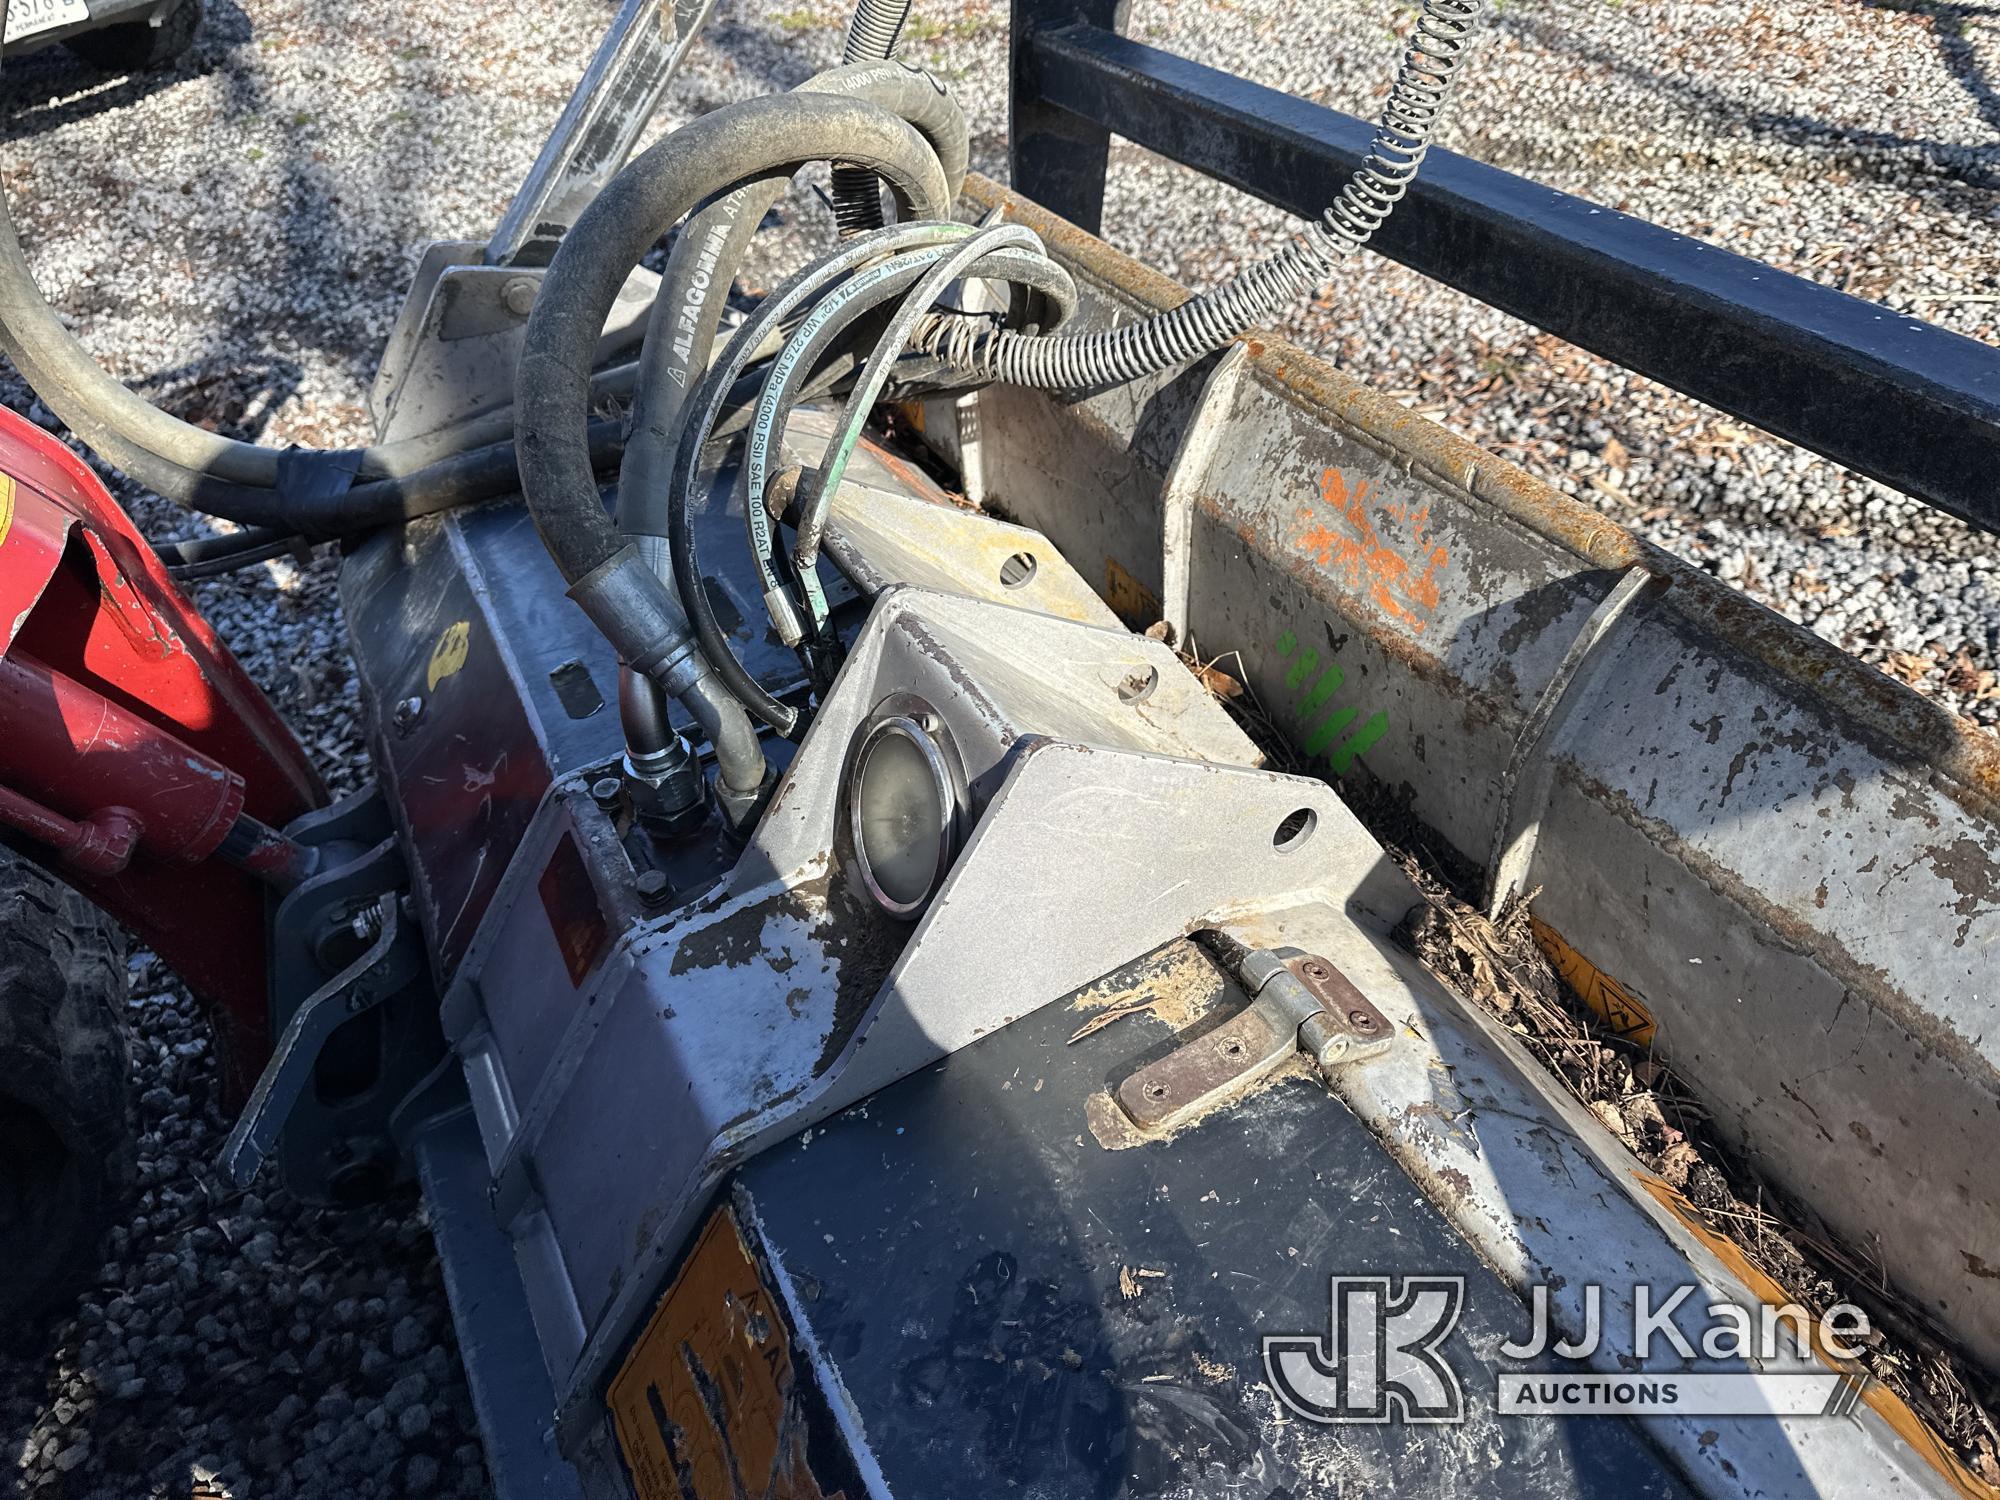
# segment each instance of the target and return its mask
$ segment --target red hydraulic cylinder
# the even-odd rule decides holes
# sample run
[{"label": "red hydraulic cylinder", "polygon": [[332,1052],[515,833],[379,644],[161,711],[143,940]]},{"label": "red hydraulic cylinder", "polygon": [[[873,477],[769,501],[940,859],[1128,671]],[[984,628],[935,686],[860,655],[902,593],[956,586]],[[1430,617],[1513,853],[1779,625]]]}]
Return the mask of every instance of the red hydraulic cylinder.
[{"label": "red hydraulic cylinder", "polygon": [[125,809],[138,826],[138,849],[155,860],[192,865],[217,852],[244,808],[245,780],[163,729],[74,680],[17,651],[0,659],[0,783],[69,819],[87,823],[108,808]]}]

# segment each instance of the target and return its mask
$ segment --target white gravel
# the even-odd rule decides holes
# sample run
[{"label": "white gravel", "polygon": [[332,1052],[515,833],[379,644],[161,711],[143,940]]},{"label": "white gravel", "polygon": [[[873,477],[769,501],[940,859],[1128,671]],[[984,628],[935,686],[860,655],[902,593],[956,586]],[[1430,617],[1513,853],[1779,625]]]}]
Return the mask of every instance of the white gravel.
[{"label": "white gravel", "polygon": [[[157,78],[103,81],[57,52],[7,64],[6,182],[45,288],[111,369],[179,414],[278,445],[365,442],[364,394],[419,245],[435,237],[485,234],[505,204],[612,12],[609,0],[481,0],[473,9],[378,0],[217,0],[193,55]],[[0,1363],[0,1466],[33,1495],[480,1493],[486,1485],[430,1246],[413,1199],[354,1216],[313,1212],[277,1189],[226,1199],[203,1186],[220,1130],[206,1048],[185,992],[147,954],[133,969],[145,1137],[140,1216],[108,1246],[106,1266],[41,1357]],[[1505,0],[1445,140],[1452,147],[1991,341],[2000,315],[1999,8],[1917,4]],[[1373,257],[1287,332],[1988,727],[2000,724],[2000,565],[1992,540]],[[1144,39],[1351,111],[1373,111],[1413,11],[1395,0],[1139,0],[1133,30]],[[203,587],[201,603],[299,730],[338,790],[366,776],[329,563],[282,564]],[[1283,234],[1277,214],[1129,147],[1119,149],[1106,219],[1116,244],[1200,286]],[[783,9],[728,0],[660,123],[796,82],[836,58],[845,6],[818,0]],[[955,80],[975,120],[974,166],[1004,177],[1005,5],[993,0],[922,2],[903,51]],[[818,229],[819,209],[800,192],[757,277]],[[156,500],[120,491],[155,535],[205,530]],[[0,399],[53,425],[10,374],[0,374]]]}]

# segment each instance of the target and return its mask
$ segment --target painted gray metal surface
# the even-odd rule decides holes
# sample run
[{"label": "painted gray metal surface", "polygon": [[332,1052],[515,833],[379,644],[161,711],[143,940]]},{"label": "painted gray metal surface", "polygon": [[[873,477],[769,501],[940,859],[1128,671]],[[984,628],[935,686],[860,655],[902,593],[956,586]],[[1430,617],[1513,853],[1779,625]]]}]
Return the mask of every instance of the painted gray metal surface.
[{"label": "painted gray metal surface", "polygon": [[[1248,373],[1203,417],[1230,425],[1199,468],[1175,471],[1176,491],[1196,495],[1187,540],[1187,638],[1204,658],[1230,652],[1278,726],[1313,763],[1377,804],[1394,803],[1490,875],[1517,841],[1523,777],[1544,765],[1550,778],[1531,851],[1509,867],[1566,964],[1588,963],[1658,1022],[1656,1046],[1705,1096],[1726,1134],[1780,1186],[1812,1204],[1839,1236],[1871,1247],[1888,1273],[1986,1361],[2000,1360],[2000,1162],[1991,1148],[2000,1090],[2000,744],[1618,526],[1284,343],[1246,339]],[[978,423],[989,504],[1046,532],[1133,625],[1158,617],[1171,537],[1160,494],[1213,360],[1184,374],[1066,402],[1008,389],[982,393]],[[1180,300],[1181,289],[988,183],[972,182],[966,217],[1000,206],[1043,233],[1085,290],[1082,329]],[[1596,614],[1635,566],[1665,583],[1598,651],[1590,674],[1561,688]],[[947,453],[952,429],[933,402],[924,427]]]},{"label": "painted gray metal surface", "polygon": [[[480,261],[481,246],[469,241],[440,241],[426,248],[370,390],[370,409],[382,442],[429,436],[459,422],[503,408],[513,401],[515,372],[530,312],[547,268],[488,265]],[[597,367],[641,342],[659,284],[657,274],[636,267],[614,303],[597,350]]]},{"label": "painted gray metal surface", "polygon": [[[620,857],[603,817],[569,781],[545,801],[446,1004],[447,1031],[464,1059],[495,1179],[494,1208],[513,1236],[538,1331],[578,1441],[595,1419],[595,1394],[721,1174],[734,1162],[1205,921],[1310,892],[1386,929],[1413,903],[1414,891],[1324,784],[1253,770],[1257,750],[1164,646],[1128,635],[968,598],[901,587],[883,595],[756,835],[725,882],[684,910],[625,931],[613,956],[575,987],[534,897],[535,877],[565,838],[579,842],[605,908],[616,902]],[[869,908],[844,868],[842,783],[854,734],[893,695],[910,693],[928,703],[962,758],[978,823],[941,893],[916,925],[896,924]],[[1277,829],[1303,808],[1312,816],[1310,838],[1279,848]],[[1138,703],[1119,693],[1136,670],[1157,673],[1157,685]]]},{"label": "painted gray metal surface", "polygon": [[[1510,1286],[1549,1286],[1553,1325],[1574,1340],[1584,1332],[1584,1287],[1602,1287],[1602,1344],[1584,1363],[1605,1374],[1750,1367],[1742,1362],[1686,1361],[1658,1342],[1641,1365],[1634,1351],[1632,1310],[1642,1285],[1657,1308],[1682,1285],[1699,1287],[1675,1322],[1697,1342],[1706,1324],[1693,1309],[1726,1300],[1755,1315],[1759,1296],[1641,1185],[1645,1175],[1622,1144],[1564,1092],[1500,1025],[1441,992],[1405,951],[1322,907],[1304,906],[1265,915],[1230,932],[1246,943],[1290,942],[1324,954],[1368,992],[1398,1031],[1397,1047],[1374,1062],[1329,1073],[1328,1083]],[[1647,1418],[1641,1424],[1694,1490],[1715,1500],[1846,1500],[1886,1494],[1952,1496],[1954,1488],[1871,1407],[1844,1418]],[[1819,1371],[1818,1361],[1788,1338],[1766,1372]]]}]

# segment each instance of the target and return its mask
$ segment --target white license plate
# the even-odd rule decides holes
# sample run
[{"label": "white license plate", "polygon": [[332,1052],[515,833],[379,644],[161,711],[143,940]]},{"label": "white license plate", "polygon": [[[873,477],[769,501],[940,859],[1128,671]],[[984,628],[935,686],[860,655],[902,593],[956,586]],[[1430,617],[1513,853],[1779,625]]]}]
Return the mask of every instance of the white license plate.
[{"label": "white license plate", "polygon": [[4,43],[12,43],[22,38],[52,29],[89,20],[86,0],[8,0]]}]

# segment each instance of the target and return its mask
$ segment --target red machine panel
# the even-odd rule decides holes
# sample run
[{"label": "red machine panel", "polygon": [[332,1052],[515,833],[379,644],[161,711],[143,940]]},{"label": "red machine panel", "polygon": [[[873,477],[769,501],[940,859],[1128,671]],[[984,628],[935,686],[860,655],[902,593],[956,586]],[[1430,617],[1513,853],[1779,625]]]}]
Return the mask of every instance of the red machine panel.
[{"label": "red machine panel", "polygon": [[[86,738],[108,720],[141,719],[242,780],[242,810],[275,827],[325,802],[323,786],[293,734],[211,629],[170,581],[161,562],[93,473],[63,444],[14,413],[0,409],[0,650],[20,680],[60,684],[64,701],[47,712],[11,711],[1,728],[9,789],[76,817],[91,812],[83,803],[113,795],[117,782],[116,750]],[[142,840],[138,857],[116,877],[93,877],[72,868],[62,872],[163,957],[191,985],[212,1018],[230,1090],[244,1092],[269,1053],[262,888],[252,877],[212,859],[191,866],[154,860]],[[54,864],[48,849],[20,839],[24,854]],[[106,713],[87,712],[93,698],[110,707]]]}]

